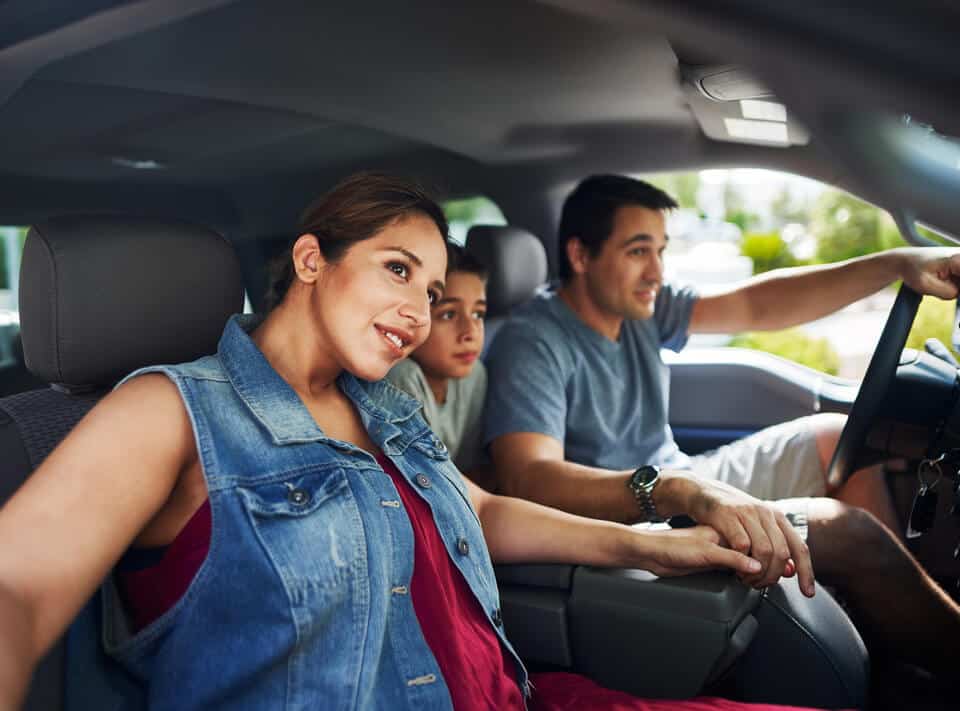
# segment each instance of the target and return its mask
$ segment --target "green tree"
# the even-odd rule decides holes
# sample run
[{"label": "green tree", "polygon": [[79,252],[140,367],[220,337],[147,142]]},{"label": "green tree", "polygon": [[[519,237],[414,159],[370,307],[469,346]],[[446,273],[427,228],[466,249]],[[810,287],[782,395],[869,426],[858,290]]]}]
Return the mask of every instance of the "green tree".
[{"label": "green tree", "polygon": [[922,300],[906,343],[906,347],[923,351],[925,341],[930,338],[937,338],[953,352],[956,357],[960,356],[952,347],[952,332],[955,319],[956,302],[943,300],[930,296],[925,296]]},{"label": "green tree", "polygon": [[791,223],[806,223],[809,217],[810,206],[803,200],[790,191],[787,187],[783,187],[770,204],[771,215],[776,225],[781,226]]},{"label": "green tree", "polygon": [[799,329],[793,328],[779,331],[765,332],[748,332],[735,336],[730,343],[731,346],[753,349],[770,353],[831,375],[836,375],[839,370],[839,356],[826,339],[810,337]]},{"label": "green tree", "polygon": [[796,266],[800,264],[781,237],[778,232],[769,233],[750,233],[744,234],[741,243],[741,253],[751,258],[753,262],[753,273],[757,274],[778,268]]},{"label": "green tree", "polygon": [[654,174],[642,177],[645,181],[659,188],[673,197],[678,203],[681,208],[687,208],[698,209],[698,198],[700,187],[700,180],[699,173],[695,171],[690,172]]},{"label": "green tree", "polygon": [[848,194],[838,191],[825,191],[814,205],[810,228],[817,240],[817,261],[827,263],[865,255],[905,244],[892,220],[887,213]]}]

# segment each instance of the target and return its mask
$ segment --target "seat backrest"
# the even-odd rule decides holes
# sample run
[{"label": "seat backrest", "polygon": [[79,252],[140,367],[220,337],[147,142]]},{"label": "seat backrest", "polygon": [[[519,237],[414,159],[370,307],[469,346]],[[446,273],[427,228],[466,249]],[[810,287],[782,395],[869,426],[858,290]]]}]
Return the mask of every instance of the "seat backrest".
[{"label": "seat backrest", "polygon": [[[243,289],[237,257],[224,238],[206,228],[174,222],[112,216],[73,216],[52,219],[30,228],[21,263],[20,319],[25,362],[32,374],[50,386],[0,398],[0,504],[5,502],[77,423],[123,375],[144,365],[188,361],[215,351],[218,337],[229,315],[242,309]],[[95,595],[68,631],[38,666],[24,708],[48,711],[91,708],[114,709],[135,707],[142,699],[142,689],[105,656],[99,642],[99,605]]]},{"label": "seat backrest", "polygon": [[512,308],[530,299],[547,282],[548,270],[547,254],[543,245],[532,233],[517,227],[478,225],[468,231],[465,250],[488,269],[487,292],[487,317],[485,323],[485,354]]}]

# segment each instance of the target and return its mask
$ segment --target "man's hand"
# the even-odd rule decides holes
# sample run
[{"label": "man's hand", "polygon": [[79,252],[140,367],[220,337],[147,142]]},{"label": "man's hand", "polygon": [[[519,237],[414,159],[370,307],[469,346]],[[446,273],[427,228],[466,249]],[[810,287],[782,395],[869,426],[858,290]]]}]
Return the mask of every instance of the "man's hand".
[{"label": "man's hand", "polygon": [[741,574],[743,581],[755,587],[763,587],[776,583],[781,576],[798,575],[801,591],[808,596],[813,596],[815,590],[813,570],[808,547],[789,523],[783,513],[770,504],[757,499],[731,486],[718,482],[701,480],[694,477],[684,477],[681,481],[686,492],[683,510],[699,523],[708,525],[719,533],[723,541],[733,550],[752,557],[761,563],[761,570],[755,573]]},{"label": "man's hand", "polygon": [[900,248],[895,251],[902,261],[900,271],[904,282],[911,288],[921,294],[928,294],[944,299],[957,299],[960,288],[960,250],[953,248],[924,248]]}]

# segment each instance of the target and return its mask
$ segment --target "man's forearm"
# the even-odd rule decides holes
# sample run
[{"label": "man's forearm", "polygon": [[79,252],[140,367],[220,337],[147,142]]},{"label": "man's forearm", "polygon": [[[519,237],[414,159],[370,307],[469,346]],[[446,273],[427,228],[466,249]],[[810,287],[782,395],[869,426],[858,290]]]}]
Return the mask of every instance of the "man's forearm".
[{"label": "man's forearm", "polygon": [[635,523],[642,520],[642,513],[626,483],[630,473],[585,466],[561,460],[534,460],[521,467],[514,467],[508,477],[501,476],[501,489],[506,495],[525,499],[575,514],[592,518],[605,519],[625,523]]},{"label": "man's forearm", "polygon": [[898,249],[832,264],[774,270],[750,279],[732,290],[715,296],[704,296],[695,307],[689,330],[700,333],[721,332],[728,333],[746,330],[773,330],[791,327],[824,317],[847,305],[878,291],[902,276],[903,256]]}]

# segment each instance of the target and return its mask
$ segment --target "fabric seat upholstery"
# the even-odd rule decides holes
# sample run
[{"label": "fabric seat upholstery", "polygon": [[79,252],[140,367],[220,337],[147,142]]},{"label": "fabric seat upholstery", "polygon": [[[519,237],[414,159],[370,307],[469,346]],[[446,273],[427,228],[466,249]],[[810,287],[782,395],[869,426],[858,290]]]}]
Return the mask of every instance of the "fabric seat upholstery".
[{"label": "fabric seat upholstery", "polygon": [[[243,309],[243,289],[239,265],[232,247],[222,236],[205,228],[182,223],[112,216],[72,216],[51,219],[31,228],[26,239],[21,267],[20,315],[25,362],[32,373],[50,386],[0,398],[0,504],[4,503],[89,410],[126,373],[148,364],[188,361],[213,351],[228,316]],[[65,635],[38,666],[23,708],[30,710],[136,708],[142,701],[142,690],[105,656],[99,644],[99,604],[95,595]]]}]

